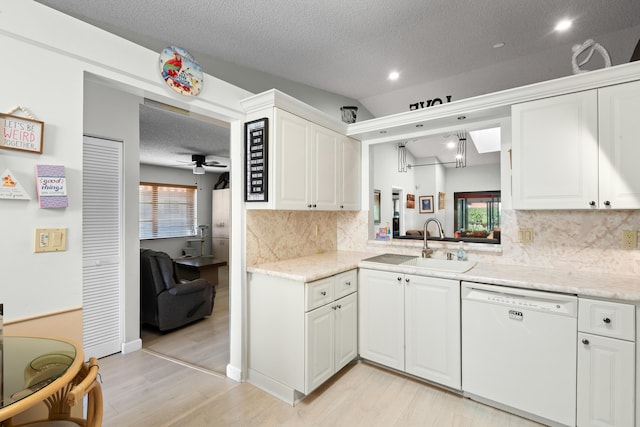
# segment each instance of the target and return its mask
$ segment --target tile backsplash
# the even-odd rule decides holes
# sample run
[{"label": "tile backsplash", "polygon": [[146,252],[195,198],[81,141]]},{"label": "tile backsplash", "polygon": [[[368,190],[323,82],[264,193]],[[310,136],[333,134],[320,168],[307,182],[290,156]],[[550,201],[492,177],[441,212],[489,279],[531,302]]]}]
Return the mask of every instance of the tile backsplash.
[{"label": "tile backsplash", "polygon": [[[640,211],[525,211],[503,210],[502,214],[501,253],[478,251],[471,244],[468,251],[470,259],[482,262],[535,266],[595,272],[640,275],[640,249],[622,249],[621,240],[622,230],[640,230]],[[247,265],[290,258],[335,250],[419,253],[421,248],[414,243],[401,242],[400,246],[388,246],[380,242],[368,242],[368,211],[350,212],[247,211]],[[526,244],[517,242],[518,228],[533,228],[535,241]],[[443,249],[436,249],[436,257],[445,256]]]}]

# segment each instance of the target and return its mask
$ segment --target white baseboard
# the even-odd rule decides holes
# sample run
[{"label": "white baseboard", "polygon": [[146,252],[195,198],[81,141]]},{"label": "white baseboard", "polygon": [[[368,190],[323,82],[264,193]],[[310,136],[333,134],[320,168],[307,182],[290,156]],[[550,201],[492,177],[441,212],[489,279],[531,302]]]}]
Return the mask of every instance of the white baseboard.
[{"label": "white baseboard", "polygon": [[128,342],[126,342],[122,343],[121,350],[122,354],[127,354],[142,349],[142,340],[138,338],[138,339]]},{"label": "white baseboard", "polygon": [[242,382],[242,371],[236,367],[230,364],[228,364],[226,368],[226,373],[227,377],[233,380],[238,382]]}]

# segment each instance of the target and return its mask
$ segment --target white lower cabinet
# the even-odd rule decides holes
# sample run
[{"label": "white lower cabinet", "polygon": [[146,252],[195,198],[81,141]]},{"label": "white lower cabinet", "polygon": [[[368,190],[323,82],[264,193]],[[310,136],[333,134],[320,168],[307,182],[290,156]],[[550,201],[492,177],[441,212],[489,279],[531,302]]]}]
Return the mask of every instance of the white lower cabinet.
[{"label": "white lower cabinet", "polygon": [[357,356],[357,328],[358,312],[357,297],[358,281],[357,270],[353,269],[330,277],[307,283],[264,274],[251,274],[249,278],[248,299],[249,344],[248,349],[248,381],[292,405],[319,386]]},{"label": "white lower cabinet", "polygon": [[635,306],[621,303],[584,299],[579,299],[579,318],[577,378],[578,391],[577,396],[577,423],[578,427],[595,426],[633,426],[635,422],[635,315]]},{"label": "white lower cabinet", "polygon": [[357,356],[357,298],[354,293],[331,303],[306,313],[305,320],[306,329],[305,334],[306,348],[305,366],[306,364],[305,391],[306,395],[323,383]]},{"label": "white lower cabinet", "polygon": [[461,386],[460,307],[460,286],[459,281],[374,270],[360,269],[359,290],[360,311],[359,316],[359,344],[361,357],[388,367],[406,372],[421,378],[459,390]]}]

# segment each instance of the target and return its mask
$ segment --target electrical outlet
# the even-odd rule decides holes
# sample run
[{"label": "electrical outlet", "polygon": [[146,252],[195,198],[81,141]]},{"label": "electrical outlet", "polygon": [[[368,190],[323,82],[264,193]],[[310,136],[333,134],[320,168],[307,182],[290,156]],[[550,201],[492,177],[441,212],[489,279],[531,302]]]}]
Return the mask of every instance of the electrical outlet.
[{"label": "electrical outlet", "polygon": [[533,228],[519,228],[518,233],[518,242],[521,243],[532,243],[534,239],[534,232]]},{"label": "electrical outlet", "polygon": [[622,248],[627,249],[635,249],[638,247],[637,242],[637,231],[635,230],[623,230],[622,233]]}]

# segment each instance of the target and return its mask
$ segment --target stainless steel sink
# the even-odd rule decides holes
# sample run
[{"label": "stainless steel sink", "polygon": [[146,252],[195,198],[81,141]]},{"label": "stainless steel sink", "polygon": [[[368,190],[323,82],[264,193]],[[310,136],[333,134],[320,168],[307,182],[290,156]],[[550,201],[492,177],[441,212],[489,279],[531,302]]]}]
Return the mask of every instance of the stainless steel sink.
[{"label": "stainless steel sink", "polygon": [[397,254],[387,253],[364,259],[362,261],[378,263],[388,264],[395,265],[399,265],[406,261],[412,260],[416,256],[410,255],[405,255]]},{"label": "stainless steel sink", "polygon": [[470,270],[476,265],[476,261],[460,261],[429,258],[413,257],[413,258],[403,262],[399,265],[403,265],[433,270],[460,273],[466,272]]},{"label": "stainless steel sink", "polygon": [[386,253],[362,260],[362,261],[392,265],[416,267],[431,270],[459,273],[463,273],[469,271],[476,265],[476,261],[460,261],[431,258],[422,258],[417,256]]}]

